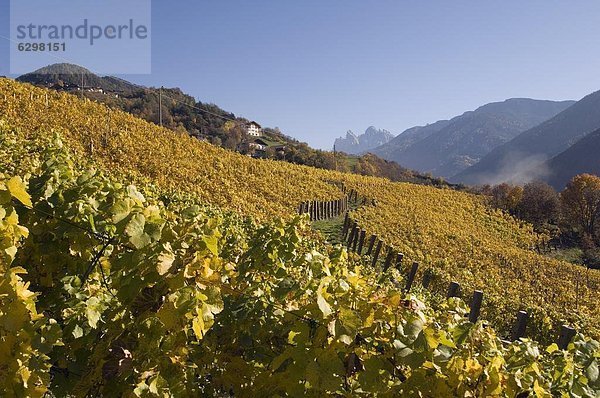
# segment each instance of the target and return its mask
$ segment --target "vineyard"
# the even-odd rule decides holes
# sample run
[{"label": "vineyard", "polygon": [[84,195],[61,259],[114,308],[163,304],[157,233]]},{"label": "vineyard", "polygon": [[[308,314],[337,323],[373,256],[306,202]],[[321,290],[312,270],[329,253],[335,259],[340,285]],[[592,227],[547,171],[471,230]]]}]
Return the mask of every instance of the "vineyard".
[{"label": "vineyard", "polygon": [[309,168],[291,165],[269,160],[258,161],[211,145],[186,135],[159,127],[120,111],[115,111],[91,101],[83,100],[71,95],[37,88],[0,78],[0,115],[22,134],[21,139],[28,141],[37,141],[52,131],[59,132],[76,157],[91,157],[106,170],[116,170],[146,184],[156,184],[167,189],[176,189],[192,193],[204,201],[259,218],[288,215],[306,198],[329,199],[342,195],[338,189],[325,181],[327,172]]},{"label": "vineyard", "polygon": [[[600,275],[536,254],[529,248],[538,239],[530,227],[485,206],[482,198],[457,192],[247,158],[157,127],[95,103],[0,79],[0,232],[2,239],[0,294],[0,359],[0,389],[8,396],[43,396],[49,391],[55,396],[319,396],[478,396],[597,397],[600,386],[598,371],[599,343],[600,325],[597,309]],[[469,309],[460,298],[445,299],[417,286],[406,293],[404,272],[346,251],[342,246],[331,246],[309,227],[309,216],[294,216],[302,202],[316,200],[330,201],[342,199],[342,184],[373,200],[349,213],[361,226],[405,254],[405,262],[419,261],[421,269],[435,275],[434,286],[458,279],[465,290],[481,289],[486,293],[481,320],[474,324],[465,317]],[[534,339],[502,342],[519,308],[533,317],[527,335]],[[580,331],[564,351],[552,343],[556,326],[566,322]]]},{"label": "vineyard", "polygon": [[541,256],[530,249],[538,239],[529,226],[490,210],[479,198],[448,190],[437,190],[406,183],[399,189],[384,181],[372,181],[371,184],[354,184],[359,193],[377,200],[377,206],[363,206],[350,214],[367,232],[376,234],[390,246],[402,253],[410,260],[424,265],[422,272],[431,272],[442,285],[454,280],[459,281],[469,295],[475,290],[483,290],[486,294],[485,317],[508,336],[518,310],[525,310],[530,316],[529,335],[539,340],[548,341],[553,339],[560,324],[567,323],[596,337],[600,336],[600,320],[598,312],[600,285],[599,272]]}]

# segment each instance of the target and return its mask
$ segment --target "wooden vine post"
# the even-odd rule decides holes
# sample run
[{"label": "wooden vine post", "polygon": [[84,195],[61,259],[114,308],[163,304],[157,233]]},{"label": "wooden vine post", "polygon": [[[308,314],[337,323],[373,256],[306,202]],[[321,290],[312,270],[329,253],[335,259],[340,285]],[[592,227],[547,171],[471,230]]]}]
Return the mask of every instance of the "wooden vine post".
[{"label": "wooden vine post", "polygon": [[457,282],[454,281],[450,283],[447,294],[447,298],[456,297],[460,296],[459,295],[460,289],[460,284]]},{"label": "wooden vine post", "polygon": [[558,345],[559,349],[563,350],[567,349],[569,344],[575,335],[576,333],[575,329],[572,328],[566,325],[562,325],[560,330],[559,337],[557,345]]},{"label": "wooden vine post", "polygon": [[404,254],[399,252],[397,255],[396,260],[396,264],[395,266],[398,271],[400,271],[402,266],[402,262],[404,257]]},{"label": "wooden vine post", "polygon": [[348,241],[348,250],[350,251],[352,247],[354,239],[355,239],[355,235],[357,232],[357,228],[356,224],[353,224],[352,229],[351,229]]},{"label": "wooden vine post", "polygon": [[360,228],[358,225],[358,223],[355,223],[355,235],[352,246],[352,251],[357,252],[357,249],[360,236]]},{"label": "wooden vine post", "polygon": [[359,236],[357,253],[360,254],[362,254],[364,243],[366,235],[366,231],[363,229],[361,229]]},{"label": "wooden vine post", "polygon": [[523,311],[519,311],[517,315],[517,319],[512,332],[511,337],[511,341],[515,341],[524,336],[525,334],[528,318],[527,312]]},{"label": "wooden vine post", "polygon": [[412,286],[414,282],[418,268],[419,265],[418,262],[413,262],[412,266],[407,278],[407,281],[405,289],[407,293],[410,292]]},{"label": "wooden vine post", "polygon": [[369,240],[369,242],[367,252],[366,254],[369,255],[371,255],[373,251],[374,245],[377,238],[376,235],[372,234]]},{"label": "wooden vine post", "polygon": [[388,270],[391,265],[392,260],[394,256],[394,251],[392,247],[389,247],[387,256],[386,257],[383,269],[384,272]]},{"label": "wooden vine post", "polygon": [[345,239],[348,232],[349,224],[349,216],[347,212],[346,212],[343,225],[342,234],[342,238]]},{"label": "wooden vine post", "polygon": [[382,240],[378,239],[377,245],[375,251],[372,263],[373,268],[376,265],[378,258],[380,254],[383,243]]},{"label": "wooden vine post", "polygon": [[479,317],[482,303],[483,299],[483,292],[481,291],[476,290],[474,293],[471,301],[469,317],[469,321],[472,323],[476,323]]}]

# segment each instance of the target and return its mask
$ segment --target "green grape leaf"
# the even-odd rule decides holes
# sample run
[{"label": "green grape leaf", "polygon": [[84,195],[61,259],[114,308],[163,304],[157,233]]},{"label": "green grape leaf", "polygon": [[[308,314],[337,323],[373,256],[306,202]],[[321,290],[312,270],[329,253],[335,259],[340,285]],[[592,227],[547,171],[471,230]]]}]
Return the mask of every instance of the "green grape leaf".
[{"label": "green grape leaf", "polygon": [[144,234],[133,236],[130,238],[130,242],[138,249],[139,249],[143,248],[151,243],[151,239],[150,236],[144,233]]},{"label": "green grape leaf", "polygon": [[125,233],[130,237],[134,237],[142,235],[144,233],[145,219],[144,215],[138,213],[133,216],[125,228]]},{"label": "green grape leaf", "polygon": [[138,250],[150,244],[151,240],[150,236],[144,232],[145,222],[145,218],[143,214],[135,214],[131,219],[127,225],[125,229],[125,233],[130,237],[130,241]]},{"label": "green grape leaf", "polygon": [[356,312],[351,309],[345,308],[341,308],[339,313],[340,327],[342,329],[342,333],[352,336],[356,335],[357,332],[362,323],[362,321]]},{"label": "green grape leaf", "polygon": [[88,321],[88,323],[92,328],[96,328],[101,316],[100,308],[101,308],[100,300],[95,297],[91,297],[86,304],[86,314]]},{"label": "green grape leaf", "polygon": [[598,381],[599,377],[599,368],[597,360],[594,359],[587,368],[586,367],[585,373],[590,383],[595,383]]},{"label": "green grape leaf", "polygon": [[123,220],[129,216],[131,209],[129,201],[124,200],[120,200],[113,205],[111,209],[112,217],[112,222],[116,224]]},{"label": "green grape leaf", "polygon": [[218,256],[218,248],[217,243],[218,245],[217,237],[212,235],[208,236],[203,236],[203,241],[209,251],[216,256],[217,254]]}]

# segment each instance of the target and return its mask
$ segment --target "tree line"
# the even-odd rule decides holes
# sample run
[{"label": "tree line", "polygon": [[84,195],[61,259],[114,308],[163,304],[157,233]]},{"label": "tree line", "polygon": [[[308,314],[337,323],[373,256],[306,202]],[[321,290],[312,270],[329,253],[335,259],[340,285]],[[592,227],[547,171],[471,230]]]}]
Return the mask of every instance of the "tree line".
[{"label": "tree line", "polygon": [[493,186],[480,187],[479,192],[490,197],[490,206],[505,211],[520,219],[533,224],[535,230],[549,235],[553,244],[563,249],[568,248],[580,249],[581,253],[579,260],[585,265],[591,268],[600,268],[600,177],[589,174],[583,174],[573,177],[562,191],[558,192],[552,187],[543,181],[533,181],[522,186],[505,183]]}]

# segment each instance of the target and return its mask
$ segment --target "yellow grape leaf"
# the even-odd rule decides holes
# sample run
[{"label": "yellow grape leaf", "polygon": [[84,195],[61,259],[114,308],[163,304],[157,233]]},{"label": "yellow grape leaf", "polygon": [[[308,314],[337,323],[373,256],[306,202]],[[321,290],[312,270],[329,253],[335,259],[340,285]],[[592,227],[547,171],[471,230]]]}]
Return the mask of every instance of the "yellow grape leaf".
[{"label": "yellow grape leaf", "polygon": [[327,302],[323,296],[320,289],[319,289],[317,293],[317,303],[319,308],[322,312],[324,318],[328,317],[332,312],[330,305]]},{"label": "yellow grape leaf", "polygon": [[559,349],[557,344],[555,343],[554,343],[547,347],[546,352],[551,353],[552,353],[558,350]]},{"label": "yellow grape leaf", "polygon": [[217,237],[215,236],[206,236],[202,239],[205,243],[208,250],[214,255],[218,255]]},{"label": "yellow grape leaf", "polygon": [[149,391],[154,394],[157,395],[158,395],[158,385],[157,387],[158,381],[158,376],[155,376],[150,383],[149,387]]},{"label": "yellow grape leaf", "polygon": [[371,309],[368,316],[366,318],[363,326],[366,328],[368,328],[372,326],[375,320],[375,313],[373,309]]},{"label": "yellow grape leaf", "polygon": [[534,388],[533,388],[537,398],[550,398],[553,396],[552,395],[548,393],[546,389],[541,386],[540,385],[537,379],[534,382]]},{"label": "yellow grape leaf", "polygon": [[18,250],[16,246],[10,246],[4,250],[7,255],[12,259],[15,257]]},{"label": "yellow grape leaf", "polygon": [[300,332],[296,332],[292,330],[288,333],[288,344],[294,345],[295,344],[294,340],[297,335],[301,333]]},{"label": "yellow grape leaf", "polygon": [[470,358],[466,360],[465,365],[465,371],[470,374],[471,374],[473,378],[477,378],[482,373],[483,369],[482,365],[475,359]]},{"label": "yellow grape leaf", "polygon": [[394,308],[399,306],[400,302],[402,298],[400,294],[395,294],[391,296],[388,299],[389,306]]},{"label": "yellow grape leaf", "polygon": [[24,184],[20,177],[12,177],[7,183],[7,187],[11,195],[23,204],[29,207],[33,206],[31,199],[25,188]]},{"label": "yellow grape leaf", "polygon": [[192,328],[195,334],[200,341],[203,337],[204,326],[204,322],[201,315],[195,317],[192,322]]},{"label": "yellow grape leaf", "polygon": [[445,331],[442,331],[440,334],[440,343],[446,346],[453,348],[457,348],[455,343],[447,338],[449,337]]},{"label": "yellow grape leaf", "polygon": [[159,255],[158,259],[159,261],[156,268],[159,275],[163,275],[167,273],[171,267],[175,259],[175,257],[173,253],[169,252],[164,252]]},{"label": "yellow grape leaf", "polygon": [[434,349],[438,347],[440,343],[436,336],[436,331],[432,328],[428,327],[423,330],[423,332],[425,337],[428,344],[430,348]]}]

